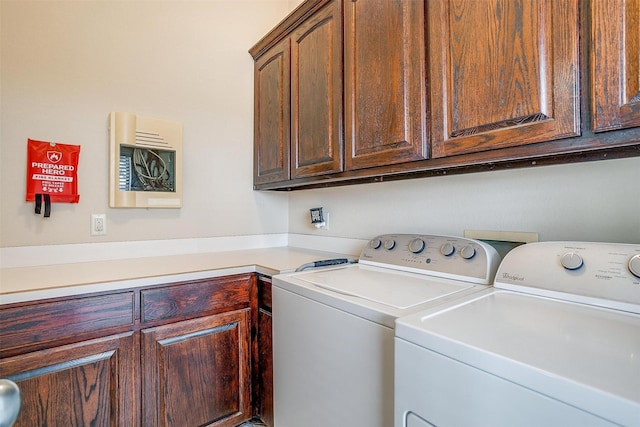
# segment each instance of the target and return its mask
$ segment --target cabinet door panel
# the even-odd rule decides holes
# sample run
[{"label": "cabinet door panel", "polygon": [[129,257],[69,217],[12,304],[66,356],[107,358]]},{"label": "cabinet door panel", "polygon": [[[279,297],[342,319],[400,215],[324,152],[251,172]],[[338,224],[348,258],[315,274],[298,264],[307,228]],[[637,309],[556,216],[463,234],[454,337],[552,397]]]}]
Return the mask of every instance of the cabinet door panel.
[{"label": "cabinet door panel", "polygon": [[101,426],[105,427],[119,425],[138,426],[136,383],[134,373],[137,352],[131,332],[115,336],[93,340],[7,358],[0,361],[0,377],[12,379],[20,386],[22,397],[22,408],[14,427],[49,426]]},{"label": "cabinet door panel", "polygon": [[356,1],[349,0],[344,2],[345,66],[345,125],[346,169],[351,170],[423,159],[427,157],[426,118],[425,55],[424,42],[424,2],[411,0],[378,0]]},{"label": "cabinet door panel", "polygon": [[521,145],[579,135],[579,36],[577,0],[554,1],[550,0],[436,0],[428,2],[431,96],[433,157],[439,157]]},{"label": "cabinet door panel", "polygon": [[292,178],[342,171],[342,25],[340,1],[334,0],[293,32],[292,37],[291,103],[292,125]]},{"label": "cabinet door panel", "polygon": [[591,2],[592,14],[591,55],[593,128],[597,132],[640,126],[640,0],[599,0]]},{"label": "cabinet door panel", "polygon": [[288,180],[290,173],[290,67],[290,43],[288,37],[258,59],[255,64],[254,83],[254,184],[267,183]]},{"label": "cabinet door panel", "polygon": [[234,426],[251,417],[250,370],[250,353],[248,328],[250,311],[244,310],[180,322],[143,330],[142,356],[145,363],[143,367],[143,425],[148,426],[174,426],[178,427],[207,425],[218,426]]}]

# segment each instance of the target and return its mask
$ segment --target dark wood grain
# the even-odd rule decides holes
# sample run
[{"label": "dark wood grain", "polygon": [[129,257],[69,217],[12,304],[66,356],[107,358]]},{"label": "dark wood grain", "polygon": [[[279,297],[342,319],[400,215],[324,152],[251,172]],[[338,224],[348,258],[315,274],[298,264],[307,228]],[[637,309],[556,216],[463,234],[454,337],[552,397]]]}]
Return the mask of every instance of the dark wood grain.
[{"label": "dark wood grain", "polygon": [[433,157],[443,157],[485,150],[528,144],[580,135],[579,100],[579,33],[578,0],[557,1],[547,0],[528,1],[518,0],[435,0],[428,2],[429,35],[428,54],[430,61],[432,144]]},{"label": "dark wood grain", "polygon": [[[570,1],[454,0],[410,1],[404,2],[344,1],[345,109],[345,171],[254,183],[256,190],[293,190],[496,170],[640,156],[640,32],[639,0]],[[348,99],[356,99],[372,111],[380,110],[381,118],[394,102],[384,85],[379,88],[374,84],[357,97],[350,81],[357,82],[350,61],[358,57],[349,48],[355,34],[359,36],[358,50],[374,55],[379,45],[380,64],[366,69],[367,73],[384,75],[391,69],[399,44],[390,40],[399,33],[399,23],[391,24],[393,12],[377,18],[375,10],[367,15],[357,7],[376,8],[379,2],[383,8],[424,6],[428,36],[411,36],[411,43],[418,37],[426,54],[422,59],[428,68],[423,91],[411,92],[428,95],[422,109],[430,119],[425,127],[425,156],[420,159],[397,157],[403,145],[373,148],[383,140],[375,140],[383,131],[364,138],[359,146],[352,144],[361,128],[380,126],[374,119],[357,126],[348,116],[352,102]],[[304,1],[300,7],[257,44],[253,52],[258,59],[266,47],[289,36],[291,31],[325,4],[326,1]],[[361,34],[355,30],[348,15],[357,16],[358,9],[367,18],[369,27],[389,27],[388,43],[376,41],[375,28],[366,28]],[[349,150],[366,158],[370,147],[373,159],[380,148],[379,159],[362,168],[350,163]],[[390,120],[381,120],[393,127],[398,124]],[[394,50],[386,57],[386,49]]]},{"label": "dark wood grain", "polygon": [[291,115],[292,151],[291,178],[338,172],[343,169],[342,54],[342,24],[341,1],[333,0],[295,29],[291,37]]},{"label": "dark wood grain", "polygon": [[127,291],[113,294],[75,297],[44,302],[28,302],[6,306],[0,308],[0,355],[6,356],[23,351],[27,348],[31,350],[44,347],[53,341],[62,342],[71,342],[90,337],[92,332],[103,331],[108,329],[121,330],[133,327],[134,323],[134,292]]},{"label": "dark wood grain", "polygon": [[344,1],[345,108],[345,169],[354,170],[428,158],[426,114],[426,73],[424,27],[424,3],[420,1]]},{"label": "dark wood grain", "polygon": [[[234,426],[252,418],[252,369],[259,370],[257,352],[258,295],[255,274],[249,273],[120,291],[20,303],[0,306],[0,326],[2,330],[0,345],[0,377],[9,377],[20,384],[25,405],[18,426],[136,426],[165,425],[187,426],[194,425]],[[146,340],[140,338],[143,327]],[[141,343],[146,346],[141,357]]]},{"label": "dark wood grain", "polygon": [[591,85],[592,99],[591,107],[594,131],[600,132],[632,127],[640,126],[640,30],[640,0],[599,0],[591,2],[591,40],[592,48],[590,57],[591,71],[594,80]]},{"label": "dark wood grain", "polygon": [[266,183],[290,179],[290,152],[291,128],[290,105],[290,39],[287,38],[274,46],[256,61],[254,75],[254,183]]},{"label": "dark wood grain", "polygon": [[273,396],[273,381],[272,366],[273,366],[271,321],[272,281],[271,277],[262,275],[258,275],[257,280],[257,290],[258,310],[256,310],[257,320],[257,335],[253,341],[254,367],[252,384],[253,388],[254,415],[260,418],[263,423],[270,427],[274,427]]},{"label": "dark wood grain", "polygon": [[21,387],[22,401],[22,408],[15,427],[50,426],[139,426],[138,412],[137,385],[134,373],[137,352],[133,333],[127,333],[7,358],[0,360],[0,377],[14,380]]},{"label": "dark wood grain", "polygon": [[200,318],[142,330],[143,384],[143,425],[148,426],[234,426],[251,417],[251,385],[249,309]]},{"label": "dark wood grain", "polygon": [[146,323],[171,320],[177,320],[209,314],[227,308],[239,308],[249,306],[251,287],[251,275],[240,275],[187,282],[149,289],[141,291],[141,309],[142,313],[141,322]]},{"label": "dark wood grain", "polygon": [[271,312],[272,308],[272,283],[271,278],[266,278],[262,277],[258,284],[258,289],[259,307],[264,310]]},{"label": "dark wood grain", "polygon": [[332,0],[305,0],[268,33],[253,46],[248,51],[254,59],[261,57],[276,44],[290,35],[291,31],[297,27],[302,23]]},{"label": "dark wood grain", "polygon": [[273,386],[273,359],[272,336],[272,316],[271,312],[261,308],[259,312],[259,334],[258,338],[259,348],[259,377],[257,383],[260,395],[259,402],[259,410],[258,414],[263,422],[269,427],[274,427]]},{"label": "dark wood grain", "polygon": [[259,303],[259,287],[263,277],[267,277],[260,274],[254,274],[252,277],[250,297],[250,353],[251,375],[251,397],[252,415],[256,416],[259,415],[260,390],[257,383],[259,376],[259,371],[260,367],[259,360],[259,325],[258,321]]}]

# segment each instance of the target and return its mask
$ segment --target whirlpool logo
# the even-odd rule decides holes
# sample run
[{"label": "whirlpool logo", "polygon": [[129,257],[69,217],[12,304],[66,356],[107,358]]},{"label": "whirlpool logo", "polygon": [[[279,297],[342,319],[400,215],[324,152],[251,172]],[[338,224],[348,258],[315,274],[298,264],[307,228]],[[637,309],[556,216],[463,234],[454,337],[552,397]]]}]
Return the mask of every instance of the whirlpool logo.
[{"label": "whirlpool logo", "polygon": [[512,273],[504,272],[501,278],[513,281],[524,281],[525,279],[523,276],[515,274],[510,274]]}]

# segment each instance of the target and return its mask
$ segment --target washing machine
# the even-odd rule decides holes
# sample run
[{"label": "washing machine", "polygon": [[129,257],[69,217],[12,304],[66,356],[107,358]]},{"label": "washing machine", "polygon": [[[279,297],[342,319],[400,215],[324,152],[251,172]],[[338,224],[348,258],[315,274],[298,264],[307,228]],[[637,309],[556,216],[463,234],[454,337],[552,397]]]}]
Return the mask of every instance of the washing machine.
[{"label": "washing machine", "polygon": [[439,307],[397,319],[395,344],[395,427],[437,426],[441,427],[614,426],[640,426],[640,245],[579,242],[542,242],[518,246],[505,256],[497,272],[493,287]]},{"label": "washing machine", "polygon": [[356,264],[273,276],[273,342],[274,422],[277,427],[390,427],[393,423],[394,387],[394,329],[396,318],[479,292],[490,286],[500,259],[494,248],[484,242],[458,237],[409,234],[388,234],[375,237],[363,249]]}]

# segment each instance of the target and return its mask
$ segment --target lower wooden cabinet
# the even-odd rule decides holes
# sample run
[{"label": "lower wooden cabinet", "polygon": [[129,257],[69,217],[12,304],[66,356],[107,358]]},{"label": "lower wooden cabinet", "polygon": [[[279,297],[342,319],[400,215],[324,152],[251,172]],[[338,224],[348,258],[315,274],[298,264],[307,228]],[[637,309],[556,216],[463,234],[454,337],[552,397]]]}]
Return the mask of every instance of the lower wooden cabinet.
[{"label": "lower wooden cabinet", "polygon": [[270,277],[260,276],[258,283],[259,306],[258,315],[258,375],[254,382],[257,389],[257,413],[264,424],[268,427],[274,427],[273,388],[273,362],[272,339],[272,306],[271,302],[272,290],[272,283]]},{"label": "lower wooden cabinet", "polygon": [[20,387],[22,396],[22,408],[14,427],[53,426],[131,426],[138,425],[137,406],[138,401],[134,373],[137,362],[137,353],[134,333],[129,332],[111,336],[33,352],[0,360],[0,377],[12,379]]},{"label": "lower wooden cabinet", "polygon": [[111,292],[4,305],[0,306],[0,378],[12,379],[21,389],[23,405],[15,427],[49,426],[144,427],[163,426],[190,427],[203,426],[233,427],[253,418],[258,406],[254,401],[260,395],[251,380],[261,375],[251,371],[257,358],[258,310],[256,274],[244,274]]},{"label": "lower wooden cabinet", "polygon": [[142,401],[144,426],[234,426],[251,417],[251,370],[249,354],[250,339],[249,326],[249,309],[189,320],[142,330]]}]

